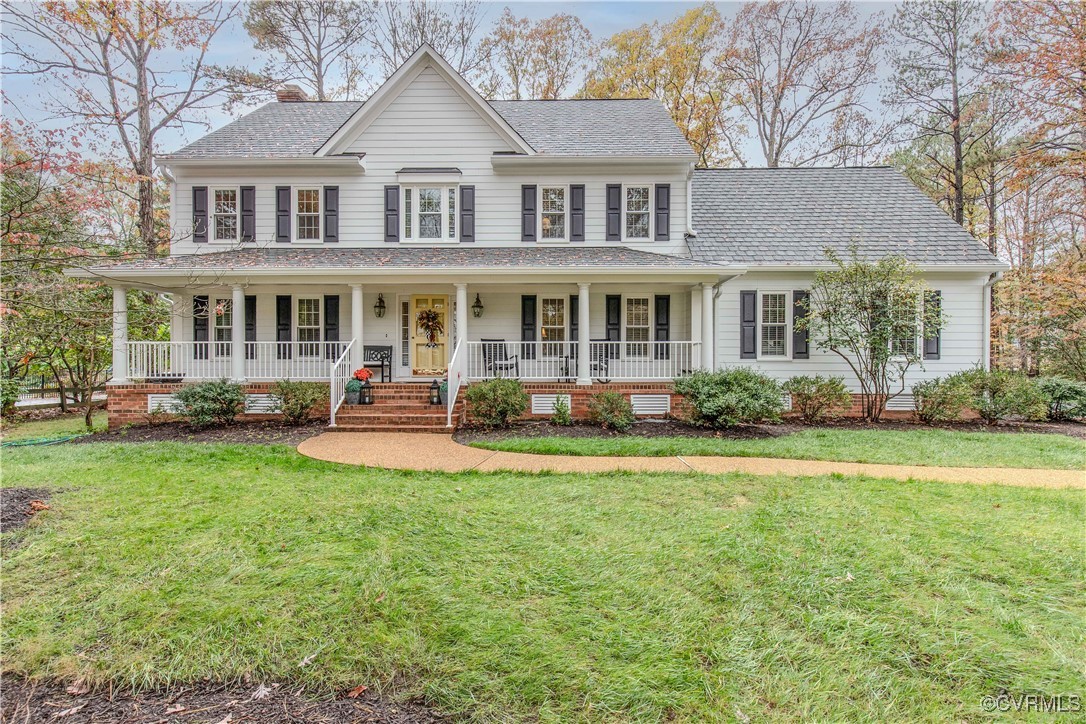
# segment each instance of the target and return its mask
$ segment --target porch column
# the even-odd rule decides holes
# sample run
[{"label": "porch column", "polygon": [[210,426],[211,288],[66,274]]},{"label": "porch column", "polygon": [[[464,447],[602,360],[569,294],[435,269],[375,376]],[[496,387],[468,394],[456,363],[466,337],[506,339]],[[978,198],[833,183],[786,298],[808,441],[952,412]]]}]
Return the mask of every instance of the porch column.
[{"label": "porch column", "polygon": [[467,336],[468,314],[467,287],[467,283],[455,283],[456,292],[455,311],[456,333],[453,347],[454,351]]},{"label": "porch column", "polygon": [[589,283],[578,283],[578,346],[577,369],[577,385],[591,385],[590,348],[590,312]]},{"label": "porch column", "polygon": [[111,384],[124,384],[128,382],[128,332],[127,287],[113,286],[113,343],[112,347],[113,363],[113,374]]},{"label": "porch column", "polygon": [[[695,286],[690,288],[690,341],[697,343],[702,342],[702,299],[700,286]],[[700,368],[703,362],[700,350],[697,357],[691,360],[692,367]]]},{"label": "porch column", "polygon": [[714,368],[714,315],[713,282],[702,283],[701,323],[702,329],[702,368],[711,372]]},{"label": "porch column", "polygon": [[236,383],[246,380],[245,369],[245,291],[243,286],[235,283],[232,287],[231,319],[232,323],[232,375]]},{"label": "porch column", "polygon": [[351,362],[352,369],[358,369],[363,366],[364,360],[363,339],[364,327],[363,284],[351,284],[351,335],[355,345],[352,347]]},{"label": "porch column", "polygon": [[[186,305],[185,303],[190,298],[180,293],[173,293],[170,314],[170,342],[182,342],[183,340]],[[191,315],[191,301],[189,301],[187,308]]]}]

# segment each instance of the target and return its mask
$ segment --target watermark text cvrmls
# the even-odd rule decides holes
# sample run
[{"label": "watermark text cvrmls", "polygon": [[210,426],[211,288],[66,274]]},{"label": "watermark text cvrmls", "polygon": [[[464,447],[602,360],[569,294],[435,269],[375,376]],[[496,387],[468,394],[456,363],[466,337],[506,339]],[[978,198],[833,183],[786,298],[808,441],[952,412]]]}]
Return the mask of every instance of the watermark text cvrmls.
[{"label": "watermark text cvrmls", "polygon": [[1026,712],[1049,713],[1073,713],[1082,711],[1081,696],[1074,694],[1057,694],[1053,695],[1032,693],[1012,694],[1006,692],[996,695],[989,695],[982,698],[981,705],[984,710],[990,712]]}]

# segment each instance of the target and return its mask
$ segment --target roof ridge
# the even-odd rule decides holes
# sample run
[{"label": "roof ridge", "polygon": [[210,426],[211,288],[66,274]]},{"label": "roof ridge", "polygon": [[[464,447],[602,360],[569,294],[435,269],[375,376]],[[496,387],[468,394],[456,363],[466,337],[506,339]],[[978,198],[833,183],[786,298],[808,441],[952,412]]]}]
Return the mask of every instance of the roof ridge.
[{"label": "roof ridge", "polygon": [[873,164],[862,166],[818,166],[796,167],[734,167],[696,168],[694,172],[728,172],[751,171],[835,171],[885,169],[896,170],[895,167],[889,164]]}]

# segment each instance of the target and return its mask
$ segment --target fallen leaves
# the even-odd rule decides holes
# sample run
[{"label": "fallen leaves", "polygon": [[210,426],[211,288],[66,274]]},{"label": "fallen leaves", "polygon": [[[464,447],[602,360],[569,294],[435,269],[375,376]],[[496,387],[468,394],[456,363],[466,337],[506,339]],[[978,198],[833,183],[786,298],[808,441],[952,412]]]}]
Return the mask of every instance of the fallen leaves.
[{"label": "fallen leaves", "polygon": [[187,708],[183,705],[179,703],[174,705],[167,708],[164,713],[167,714],[172,714],[182,712]]},{"label": "fallen leaves", "polygon": [[91,688],[84,678],[79,678],[65,689],[69,695],[76,696],[81,696],[87,694],[91,691]]},{"label": "fallen leaves", "polygon": [[32,516],[41,511],[50,510],[50,506],[42,500],[37,499],[29,501],[28,508],[25,514],[29,517]]},{"label": "fallen leaves", "polygon": [[299,667],[303,668],[310,664],[317,656],[319,653],[319,651],[311,654],[307,656],[300,662]]},{"label": "fallen leaves", "polygon": [[364,692],[366,691],[368,687],[364,685],[359,685],[347,692],[346,696],[347,698],[356,699]]}]

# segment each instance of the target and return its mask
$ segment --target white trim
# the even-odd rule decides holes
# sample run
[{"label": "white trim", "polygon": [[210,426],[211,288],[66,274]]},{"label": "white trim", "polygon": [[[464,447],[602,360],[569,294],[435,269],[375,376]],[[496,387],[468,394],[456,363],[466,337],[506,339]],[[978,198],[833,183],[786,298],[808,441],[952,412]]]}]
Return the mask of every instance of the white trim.
[{"label": "white trim", "polygon": [[[208,185],[208,242],[212,244],[220,244],[227,245],[240,243],[241,235],[241,191],[240,186],[221,185],[213,186]],[[236,210],[234,214],[236,235],[229,239],[216,239],[216,226],[215,197],[216,191],[233,191],[236,195]],[[228,216],[226,213],[221,216]]]},{"label": "white trim", "polygon": [[433,69],[446,80],[513,149],[525,155],[532,155],[536,152],[506,120],[492,108],[488,102],[428,44],[424,44],[391,75],[370,97],[321,147],[314,155],[322,157],[344,150],[347,142],[361,134],[422,71],[429,67]]},{"label": "white trim", "polygon": [[[323,244],[324,236],[324,185],[315,186],[307,185],[291,185],[291,243],[304,245],[313,244]],[[300,239],[298,231],[298,191],[307,191],[316,190],[318,209],[317,213],[318,227],[318,234],[316,239]]]},{"label": "white trim", "polygon": [[[545,184],[539,183],[537,187],[537,220],[536,239],[539,244],[565,244],[570,242],[570,226],[571,220],[570,201],[570,186],[566,184]],[[560,238],[544,238],[543,233],[543,192],[545,188],[550,189],[563,189],[564,236]]]},{"label": "white trim", "polygon": [[[648,182],[641,183],[637,182],[621,184],[621,201],[620,234],[622,243],[626,243],[638,245],[654,241],[655,204],[654,200],[655,194],[655,184]],[[627,192],[628,188],[648,188],[648,228],[646,237],[628,237],[626,232],[627,228],[626,217],[628,212],[627,201]]]},{"label": "white trim", "polygon": [[[455,244],[459,242],[459,216],[460,186],[455,184],[409,184],[400,186],[400,207],[403,212],[399,214],[400,220],[400,239],[403,244],[430,245]],[[440,220],[442,236],[435,238],[422,238],[417,235],[419,228],[419,190],[424,189],[435,189],[441,190],[441,201]],[[414,236],[408,237],[406,231],[407,226],[406,193],[409,189],[412,193],[411,225]],[[453,192],[454,202],[452,236],[449,235],[449,191]]]},{"label": "white trim", "polygon": [[[759,287],[756,291],[756,329],[757,333],[756,346],[756,357],[757,361],[775,362],[791,361],[793,353],[792,344],[792,316],[789,312],[789,301],[793,291],[773,288],[760,289]],[[784,296],[784,333],[785,355],[763,355],[762,351],[763,333],[763,328],[767,323],[763,323],[763,296],[770,294],[779,294]]]}]

